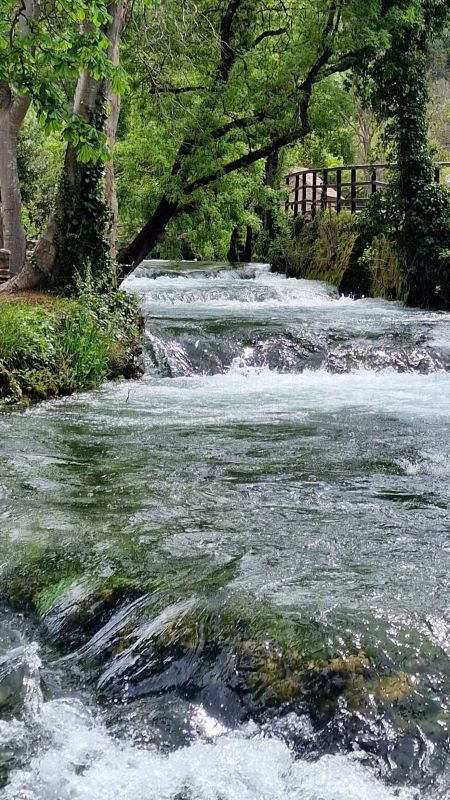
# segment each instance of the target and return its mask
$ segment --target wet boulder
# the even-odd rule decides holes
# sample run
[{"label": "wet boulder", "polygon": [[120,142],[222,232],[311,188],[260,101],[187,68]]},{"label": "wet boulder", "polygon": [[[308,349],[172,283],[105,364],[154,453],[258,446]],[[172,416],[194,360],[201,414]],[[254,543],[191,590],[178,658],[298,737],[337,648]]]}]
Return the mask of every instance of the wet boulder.
[{"label": "wet boulder", "polygon": [[26,681],[29,679],[31,671],[26,647],[19,647],[0,657],[0,713],[5,711],[14,709],[22,704],[24,700],[26,689]]},{"label": "wet boulder", "polygon": [[119,580],[113,579],[103,582],[94,580],[69,578],[62,580],[40,592],[35,601],[38,608],[41,612],[41,625],[54,643],[60,647],[70,649],[83,645],[104,625],[124,599],[132,592],[131,588],[125,585]]}]

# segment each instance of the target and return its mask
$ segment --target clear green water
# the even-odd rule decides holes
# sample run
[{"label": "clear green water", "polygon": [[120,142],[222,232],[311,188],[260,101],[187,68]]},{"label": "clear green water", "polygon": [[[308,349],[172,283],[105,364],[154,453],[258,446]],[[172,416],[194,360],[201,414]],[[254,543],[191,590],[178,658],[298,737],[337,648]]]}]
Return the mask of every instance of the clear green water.
[{"label": "clear green water", "polygon": [[259,264],[235,272],[208,265],[147,263],[126,285],[139,294],[147,320],[145,377],[139,382],[110,385],[99,391],[0,417],[0,585],[4,596],[0,626],[0,798],[114,800],[333,800],[447,797],[450,694],[450,451],[450,315],[416,311],[379,301],[339,299],[328,286],[273,277]]}]

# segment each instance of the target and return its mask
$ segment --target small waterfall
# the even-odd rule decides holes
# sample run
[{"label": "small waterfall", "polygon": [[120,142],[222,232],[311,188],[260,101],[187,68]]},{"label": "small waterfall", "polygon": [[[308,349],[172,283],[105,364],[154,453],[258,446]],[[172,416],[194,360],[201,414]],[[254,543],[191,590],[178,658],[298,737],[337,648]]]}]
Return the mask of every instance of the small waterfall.
[{"label": "small waterfall", "polygon": [[341,297],[327,284],[286,279],[258,263],[231,269],[227,265],[148,261],[127,280],[125,288],[138,294],[146,319],[147,372],[142,380],[107,385],[97,392],[63,399],[1,417],[0,514],[0,800],[114,800],[374,800],[446,800],[449,790],[449,550],[450,315],[403,308],[401,304]]}]

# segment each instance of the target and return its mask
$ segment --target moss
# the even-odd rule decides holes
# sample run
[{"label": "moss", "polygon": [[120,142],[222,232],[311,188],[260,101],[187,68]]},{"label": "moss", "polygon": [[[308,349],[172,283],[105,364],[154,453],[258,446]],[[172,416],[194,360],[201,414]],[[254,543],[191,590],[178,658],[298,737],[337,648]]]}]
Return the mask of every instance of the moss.
[{"label": "moss", "polygon": [[33,597],[33,603],[38,613],[42,615],[46,613],[50,610],[74,587],[76,580],[76,575],[69,575],[38,590]]},{"label": "moss", "polygon": [[8,369],[0,362],[0,408],[2,402],[7,403],[19,403],[22,399],[22,391],[18,382]]},{"label": "moss", "polygon": [[365,247],[362,239],[358,217],[345,212],[338,215],[332,212],[319,213],[313,221],[300,217],[291,223],[288,233],[284,232],[274,246],[271,258],[272,268],[276,271],[282,271],[293,277],[326,281],[336,286],[342,294],[351,294],[357,297],[366,296],[379,297],[392,300],[404,300],[406,296],[406,285],[400,265],[392,244],[383,236],[376,237]]},{"label": "moss", "polygon": [[59,388],[57,378],[53,372],[47,368],[31,370],[23,371],[20,375],[20,381],[22,386],[20,400],[24,396],[32,401],[43,400],[56,395],[59,393]]},{"label": "moss", "polygon": [[83,573],[83,568],[80,562],[80,554],[74,549],[65,547],[64,558],[60,552],[56,552],[51,548],[42,548],[38,543],[24,551],[21,547],[16,547],[11,553],[11,558],[1,577],[0,588],[0,597],[4,598],[15,609],[34,608],[45,605],[45,596],[51,597],[52,593],[56,591],[55,587],[59,587],[62,593],[65,587]]},{"label": "moss", "polygon": [[86,293],[75,299],[62,299],[48,295],[26,298],[17,301],[0,303],[0,408],[20,403],[26,403],[94,388],[108,378],[134,378],[142,374],[141,355],[142,321],[134,299],[119,292],[104,296]]},{"label": "moss", "polygon": [[368,262],[371,275],[371,296],[394,300],[406,300],[407,292],[407,287],[403,272],[400,267],[399,260],[392,244],[385,236],[379,236],[374,239],[370,248],[366,250],[364,255]]},{"label": "moss", "polygon": [[351,655],[345,658],[340,657],[331,660],[327,665],[327,669],[332,672],[346,675],[357,674],[363,675],[371,666],[370,661],[364,653],[360,652],[360,653]]},{"label": "moss", "polygon": [[393,703],[408,699],[412,694],[412,689],[411,682],[408,676],[405,672],[401,672],[395,675],[383,677],[373,688],[373,693],[375,698],[380,701],[389,703]]}]

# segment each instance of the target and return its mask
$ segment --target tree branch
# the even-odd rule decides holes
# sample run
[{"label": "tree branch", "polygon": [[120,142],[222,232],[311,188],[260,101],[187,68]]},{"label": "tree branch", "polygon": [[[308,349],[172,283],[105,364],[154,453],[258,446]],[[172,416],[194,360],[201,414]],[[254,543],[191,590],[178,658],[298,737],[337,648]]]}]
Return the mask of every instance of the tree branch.
[{"label": "tree branch", "polygon": [[251,48],[256,48],[262,41],[269,37],[274,37],[284,34],[282,33],[287,33],[287,27],[283,27],[275,30],[269,30],[265,31],[257,36]]},{"label": "tree branch", "polygon": [[235,60],[236,56],[235,50],[232,46],[233,30],[234,19],[239,9],[242,4],[243,0],[230,0],[225,12],[222,17],[220,25],[220,37],[221,49],[220,62],[218,70],[218,78],[221,82],[226,83]]},{"label": "tree branch", "polygon": [[222,177],[240,169],[245,168],[270,155],[276,150],[293,143],[306,134],[302,126],[301,127],[274,138],[266,145],[260,147],[255,150],[251,150],[238,158],[218,168],[209,174],[197,179],[184,187],[184,194],[188,196]]},{"label": "tree branch", "polygon": [[150,95],[165,94],[170,94],[177,95],[197,91],[207,91],[209,87],[203,86],[187,86],[179,87],[168,85],[164,86],[160,86],[153,84],[149,91]]}]

